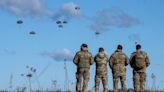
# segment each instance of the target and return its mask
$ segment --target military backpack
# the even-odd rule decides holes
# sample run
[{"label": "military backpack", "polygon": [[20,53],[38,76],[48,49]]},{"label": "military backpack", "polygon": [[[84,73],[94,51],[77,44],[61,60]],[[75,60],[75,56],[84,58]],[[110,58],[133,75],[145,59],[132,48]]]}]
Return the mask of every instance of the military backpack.
[{"label": "military backpack", "polygon": [[145,53],[143,52],[136,52],[133,57],[132,60],[135,68],[139,69],[143,69],[146,65],[145,61],[146,57]]}]

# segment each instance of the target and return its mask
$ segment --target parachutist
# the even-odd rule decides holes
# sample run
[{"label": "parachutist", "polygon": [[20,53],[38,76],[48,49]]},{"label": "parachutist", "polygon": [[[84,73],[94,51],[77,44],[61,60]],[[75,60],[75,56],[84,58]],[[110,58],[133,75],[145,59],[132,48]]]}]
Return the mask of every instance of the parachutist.
[{"label": "parachutist", "polygon": [[59,28],[63,28],[63,25],[58,25]]}]

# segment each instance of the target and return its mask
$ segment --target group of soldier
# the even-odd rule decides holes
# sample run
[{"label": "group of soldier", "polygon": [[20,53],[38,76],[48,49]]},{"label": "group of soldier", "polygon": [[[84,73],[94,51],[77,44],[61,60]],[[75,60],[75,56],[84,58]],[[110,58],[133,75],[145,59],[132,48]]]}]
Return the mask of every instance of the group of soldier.
[{"label": "group of soldier", "polygon": [[[87,92],[88,82],[90,78],[90,67],[95,61],[96,66],[95,83],[95,92],[99,92],[99,88],[100,82],[102,79],[103,88],[103,92],[108,92],[108,84],[107,65],[109,62],[109,65],[112,71],[113,77],[113,90],[114,92],[118,92],[118,83],[120,79],[122,89],[120,89],[124,92],[126,92],[127,91],[126,86],[126,66],[130,64],[130,65],[133,69],[133,77],[134,91],[137,92],[144,92],[145,88],[146,74],[146,67],[148,67],[150,63],[149,60],[148,56],[145,52],[141,50],[141,45],[139,44],[136,45],[136,51],[132,53],[130,59],[127,56],[123,51],[123,47],[122,45],[118,45],[116,51],[111,55],[109,59],[108,58],[104,52],[104,48],[100,47],[98,51],[98,54],[94,57],[92,57],[92,55],[88,50],[88,45],[86,44],[82,44],[80,48],[80,51],[77,52],[73,60],[74,64],[76,64],[77,68],[76,77],[77,81],[76,86],[76,92]],[[81,91],[81,84],[83,78],[83,86]]]}]

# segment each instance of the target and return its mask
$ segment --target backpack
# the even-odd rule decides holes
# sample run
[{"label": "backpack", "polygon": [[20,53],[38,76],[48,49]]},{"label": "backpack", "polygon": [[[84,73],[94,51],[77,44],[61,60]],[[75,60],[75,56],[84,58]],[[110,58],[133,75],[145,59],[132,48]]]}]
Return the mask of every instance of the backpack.
[{"label": "backpack", "polygon": [[142,52],[136,52],[134,56],[133,55],[133,59],[132,59],[134,63],[133,63],[135,68],[139,69],[143,69],[146,65],[145,60],[146,57],[144,53]]}]

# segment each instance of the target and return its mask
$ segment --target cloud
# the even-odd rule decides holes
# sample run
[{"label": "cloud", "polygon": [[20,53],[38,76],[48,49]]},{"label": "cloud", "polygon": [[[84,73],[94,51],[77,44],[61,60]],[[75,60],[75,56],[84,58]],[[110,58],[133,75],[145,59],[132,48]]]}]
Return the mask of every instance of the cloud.
[{"label": "cloud", "polygon": [[116,7],[111,7],[113,8],[103,9],[97,13],[97,16],[95,16],[93,22],[89,27],[91,30],[102,32],[103,31],[107,31],[111,29],[111,27],[122,28],[127,28],[135,25],[140,24],[140,20],[136,18],[129,15],[122,10]]},{"label": "cloud", "polygon": [[111,29],[111,27],[121,28],[125,28],[130,27],[134,25],[140,24],[140,21],[136,18],[129,15],[122,10],[116,7],[109,8],[100,10],[97,14],[96,16],[92,17],[87,16],[86,14],[82,12],[79,5],[73,2],[69,2],[62,5],[61,6],[57,11],[50,10],[43,1],[44,0],[0,0],[0,8],[8,11],[17,16],[22,16],[20,17],[29,16],[33,16],[38,17],[42,16],[46,16],[50,18],[55,21],[60,20],[64,20],[68,21],[75,18],[83,18],[87,20],[91,20],[92,22],[92,24],[88,26],[91,30],[103,32],[103,31],[107,31]]},{"label": "cloud", "polygon": [[82,15],[81,11],[79,10],[81,9],[75,9],[80,7],[76,4],[72,2],[68,2],[70,3],[66,3],[61,6],[58,11],[54,13],[52,17],[54,21],[55,19],[55,21],[61,18],[66,19],[64,20],[69,20],[74,18],[77,17],[81,17]]},{"label": "cloud", "polygon": [[58,50],[53,52],[46,52],[46,51],[41,53],[42,56],[47,56],[55,60],[56,61],[64,61],[65,58],[67,61],[72,61],[73,59],[74,54],[69,50],[67,49],[60,49],[62,50]]},{"label": "cloud", "polygon": [[48,16],[46,15],[50,16],[52,13],[53,12],[49,10],[46,6],[45,4],[44,6],[43,0],[0,0],[0,8],[4,9],[16,15],[17,16],[46,16],[44,15]]},{"label": "cloud", "polygon": [[[81,11],[80,11],[80,7],[76,4],[72,2],[66,3],[62,5],[61,6],[57,11],[50,10],[45,4],[43,1],[44,0],[0,0],[0,8],[5,10],[15,15],[21,17],[30,16],[37,17],[35,16],[39,17],[42,16],[46,16],[54,20],[55,21],[59,20],[60,19],[70,20],[76,17],[81,17],[82,15]],[[75,9],[78,8],[79,8],[79,9]]]}]

